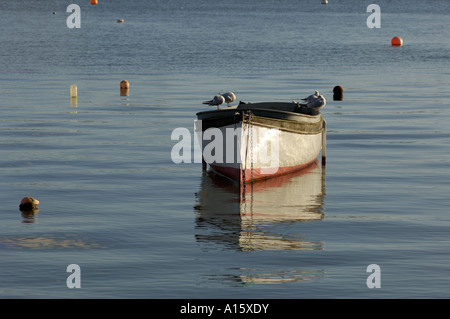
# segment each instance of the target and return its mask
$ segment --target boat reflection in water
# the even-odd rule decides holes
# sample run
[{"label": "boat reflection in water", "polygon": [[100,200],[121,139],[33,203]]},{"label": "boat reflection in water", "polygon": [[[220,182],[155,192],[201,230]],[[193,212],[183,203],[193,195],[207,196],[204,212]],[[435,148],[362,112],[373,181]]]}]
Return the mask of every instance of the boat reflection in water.
[{"label": "boat reflection in water", "polygon": [[[298,223],[318,221],[324,219],[323,204],[325,193],[325,168],[316,162],[301,170],[290,174],[253,183],[247,184],[244,189],[240,189],[238,185],[211,171],[204,173],[200,190],[197,194],[196,240],[207,249],[211,244],[215,250],[218,244],[222,248],[243,251],[311,250],[323,250],[322,242],[308,240],[305,235],[299,233]],[[320,271],[299,269],[287,270],[277,274],[280,270],[270,271],[271,275],[267,275],[267,270],[244,267],[239,269],[240,275],[226,275],[226,277],[239,277],[241,282],[250,283],[277,283],[290,281],[307,280],[324,274]]]}]

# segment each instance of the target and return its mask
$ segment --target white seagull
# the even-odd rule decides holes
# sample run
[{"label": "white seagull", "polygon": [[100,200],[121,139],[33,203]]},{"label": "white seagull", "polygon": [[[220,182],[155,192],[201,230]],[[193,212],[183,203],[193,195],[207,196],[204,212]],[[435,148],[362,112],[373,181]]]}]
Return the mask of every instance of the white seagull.
[{"label": "white seagull", "polygon": [[326,105],[326,100],[323,95],[320,95],[318,91],[315,91],[315,94],[311,95],[304,99],[301,100],[307,101],[306,102],[306,106],[307,108],[311,108],[317,110],[321,109],[322,108]]},{"label": "white seagull", "polygon": [[235,101],[236,97],[234,93],[232,92],[227,92],[220,95],[225,98],[225,104],[226,102],[229,107],[229,104]]},{"label": "white seagull", "polygon": [[225,98],[221,95],[215,95],[213,99],[208,101],[204,101],[203,104],[208,104],[210,106],[217,106],[217,109],[219,109],[219,106],[224,103],[225,103]]},{"label": "white seagull", "polygon": [[317,99],[318,98],[320,94],[319,95],[319,91],[316,90],[315,93],[307,97],[302,99],[304,101],[308,102],[314,99]]}]

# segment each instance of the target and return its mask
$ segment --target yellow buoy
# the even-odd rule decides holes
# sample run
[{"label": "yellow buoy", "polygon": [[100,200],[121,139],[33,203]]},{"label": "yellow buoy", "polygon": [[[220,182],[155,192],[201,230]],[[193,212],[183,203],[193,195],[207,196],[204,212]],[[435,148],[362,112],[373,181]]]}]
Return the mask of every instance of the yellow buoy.
[{"label": "yellow buoy", "polygon": [[77,86],[75,85],[71,85],[70,88],[70,97],[73,98],[77,98]]},{"label": "yellow buoy", "polygon": [[392,38],[391,42],[392,46],[401,46],[403,45],[403,41],[402,38],[398,37],[393,37],[395,38]]}]

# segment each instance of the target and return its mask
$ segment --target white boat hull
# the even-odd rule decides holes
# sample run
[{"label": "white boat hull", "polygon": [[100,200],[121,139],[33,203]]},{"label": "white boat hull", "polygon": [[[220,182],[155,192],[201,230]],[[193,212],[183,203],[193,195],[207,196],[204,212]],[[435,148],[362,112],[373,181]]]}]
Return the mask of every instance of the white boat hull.
[{"label": "white boat hull", "polygon": [[202,135],[198,135],[201,140],[203,159],[215,171],[240,183],[246,183],[289,173],[303,168],[314,162],[320,154],[324,139],[324,122],[321,115],[313,116],[295,114],[295,120],[289,119],[272,118],[265,116],[254,116],[255,110],[250,113],[239,114],[242,118],[230,124],[221,125],[216,116],[214,124],[209,124],[207,128],[202,127],[202,121],[197,121],[197,133],[202,132]]}]

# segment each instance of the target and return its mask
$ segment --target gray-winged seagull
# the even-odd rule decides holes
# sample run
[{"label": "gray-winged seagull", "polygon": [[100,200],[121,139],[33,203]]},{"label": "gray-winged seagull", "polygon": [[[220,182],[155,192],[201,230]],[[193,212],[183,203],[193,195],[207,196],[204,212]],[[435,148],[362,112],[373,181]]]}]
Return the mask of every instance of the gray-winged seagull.
[{"label": "gray-winged seagull", "polygon": [[308,108],[311,108],[317,110],[321,109],[322,108],[326,105],[326,99],[322,96],[324,95],[320,95],[318,91],[315,91],[315,93],[301,100],[307,101],[306,102],[305,106]]},{"label": "gray-winged seagull", "polygon": [[227,92],[222,94],[221,94],[225,99],[225,104],[226,102],[229,107],[229,104],[235,101],[236,97],[234,93],[232,92]]},{"label": "gray-winged seagull", "polygon": [[208,101],[204,101],[203,104],[208,104],[210,106],[217,106],[217,109],[219,109],[219,106],[225,102],[225,98],[221,95],[215,95],[213,99]]},{"label": "gray-winged seagull", "polygon": [[317,99],[318,98],[320,94],[319,95],[319,91],[316,90],[315,93],[307,97],[302,99],[304,101],[308,102],[314,99]]}]

